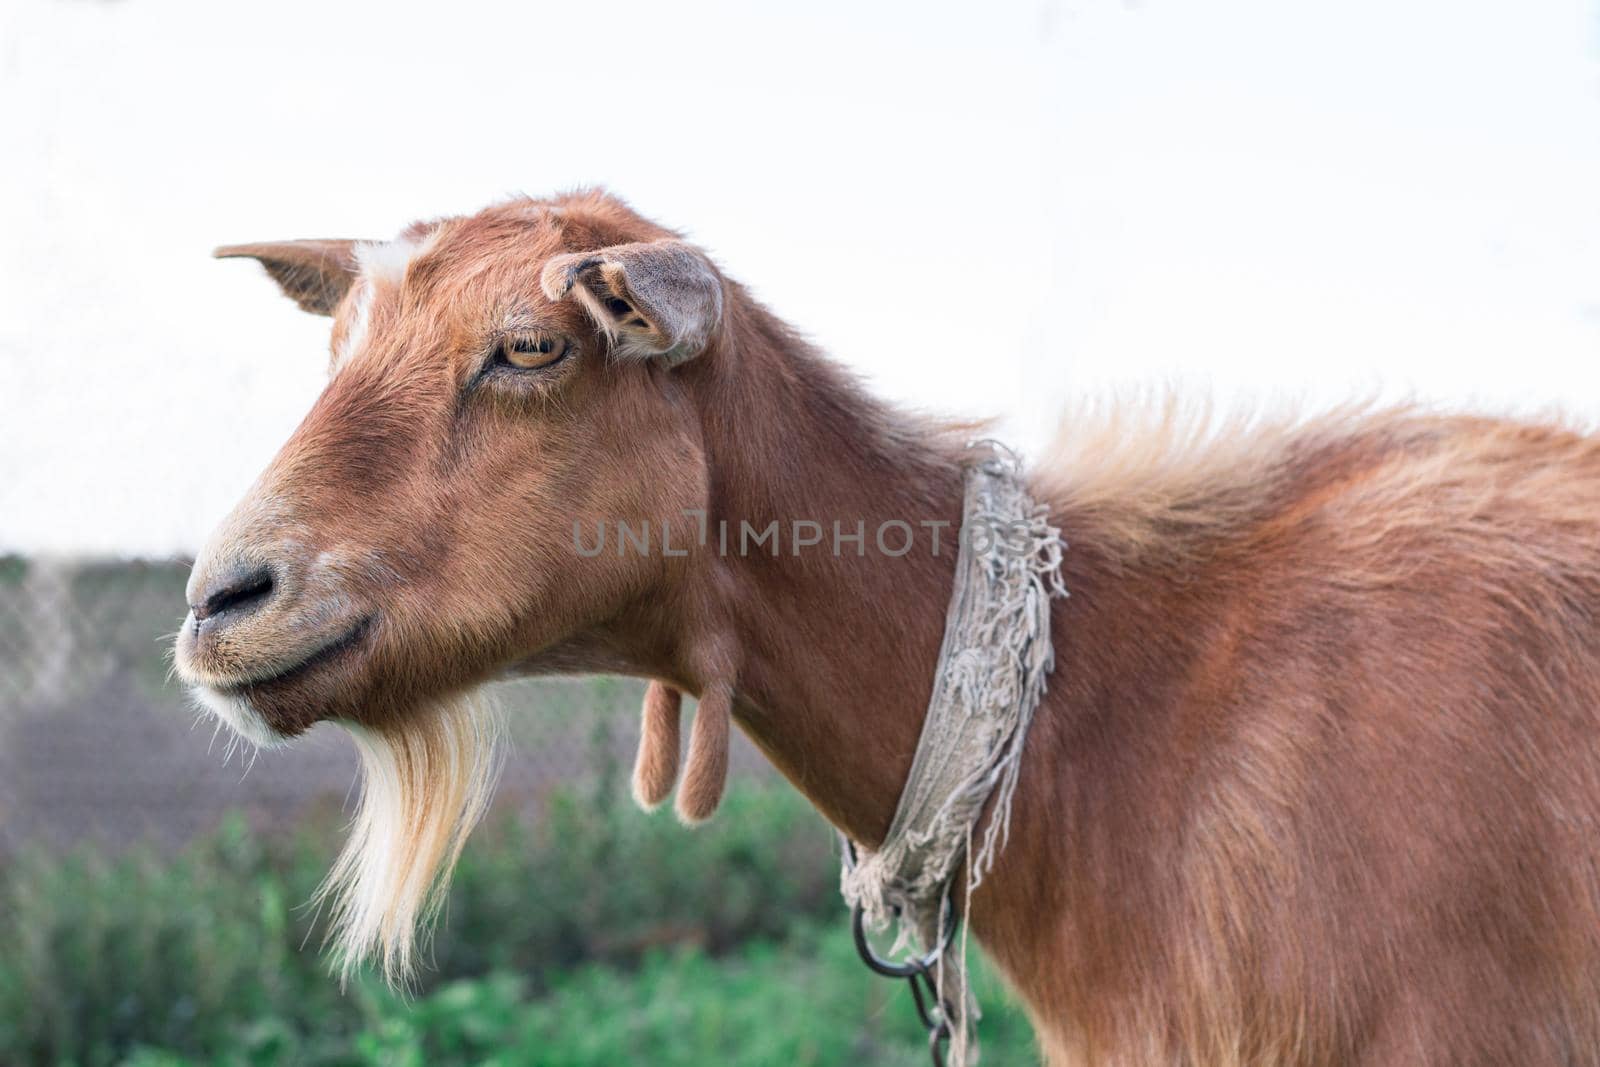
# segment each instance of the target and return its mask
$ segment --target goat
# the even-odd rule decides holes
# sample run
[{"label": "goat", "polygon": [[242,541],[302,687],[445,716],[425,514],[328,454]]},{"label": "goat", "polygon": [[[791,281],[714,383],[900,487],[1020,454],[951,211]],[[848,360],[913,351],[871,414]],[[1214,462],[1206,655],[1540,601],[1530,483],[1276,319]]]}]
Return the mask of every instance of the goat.
[{"label": "goat", "polygon": [[[1071,545],[1052,619],[1057,669],[1028,739],[1007,848],[967,906],[970,928],[1026,1005],[1051,1064],[1600,1064],[1600,537],[1600,440],[1562,425],[1357,406],[1315,418],[1210,419],[1171,401],[1073,410],[1030,483]],[[503,674],[618,673],[650,679],[635,796],[659,804],[678,780],[680,693],[700,697],[677,807],[688,822],[708,817],[721,793],[731,718],[834,825],[870,848],[883,839],[919,737],[950,593],[966,428],[908,416],[874,399],[687,242],[604,193],[583,192],[414,225],[391,242],[296,241],[221,248],[259,261],[303,309],[333,317],[331,379],[300,427],[196,560],[176,662],[200,699],[252,741],[276,744],[327,718],[349,728],[365,761],[363,809],[331,882],[346,965],[374,953],[399,977],[489,789],[494,729],[469,694]],[[917,533],[915,551],[876,552],[872,532],[898,522]]]}]

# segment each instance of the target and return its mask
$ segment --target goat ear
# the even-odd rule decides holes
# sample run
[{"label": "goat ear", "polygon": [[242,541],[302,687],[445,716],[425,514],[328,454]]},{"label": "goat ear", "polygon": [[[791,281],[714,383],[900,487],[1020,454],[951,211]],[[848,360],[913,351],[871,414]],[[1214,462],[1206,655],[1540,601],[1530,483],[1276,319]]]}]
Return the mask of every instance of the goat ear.
[{"label": "goat ear", "polygon": [[572,294],[613,342],[614,350],[623,355],[663,359],[674,364],[691,358],[703,350],[721,320],[723,296],[721,278],[704,255],[683,241],[665,239],[609,246],[593,252],[564,254],[551,258],[541,273],[541,286],[547,299],[558,300]]},{"label": "goat ear", "polygon": [[305,311],[330,316],[355,279],[357,267],[354,251],[357,242],[352,240],[296,240],[221,246],[212,253],[218,258],[252,258],[261,263],[283,291]]}]

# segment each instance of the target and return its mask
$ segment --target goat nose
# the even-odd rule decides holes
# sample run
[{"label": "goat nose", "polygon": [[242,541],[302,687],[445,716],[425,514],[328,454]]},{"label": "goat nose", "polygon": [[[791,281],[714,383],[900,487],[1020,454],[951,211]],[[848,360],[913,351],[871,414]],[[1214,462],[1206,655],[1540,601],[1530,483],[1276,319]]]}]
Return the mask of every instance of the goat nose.
[{"label": "goat nose", "polygon": [[196,624],[230,613],[239,619],[255,611],[267,602],[275,588],[272,571],[263,565],[240,563],[222,570],[210,577],[202,587],[198,589],[190,605]]}]

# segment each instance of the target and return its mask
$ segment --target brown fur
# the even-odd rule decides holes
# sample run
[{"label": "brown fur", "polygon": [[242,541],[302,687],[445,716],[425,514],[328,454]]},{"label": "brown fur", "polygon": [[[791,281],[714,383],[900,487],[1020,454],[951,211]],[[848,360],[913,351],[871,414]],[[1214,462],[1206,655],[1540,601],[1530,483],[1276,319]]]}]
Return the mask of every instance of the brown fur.
[{"label": "brown fur", "polygon": [[[1207,422],[1170,408],[1143,419],[1077,412],[1034,484],[1068,538],[1067,599],[1054,608],[1057,669],[1026,746],[1010,844],[971,901],[971,928],[1027,1005],[1052,1064],[1600,1064],[1600,546],[1600,440],[1553,424],[1352,409],[1312,422]],[[716,324],[682,361],[621,352],[580,301],[542,296],[539,272],[553,257],[674,238],[607,196],[583,194],[444,221],[398,283],[377,282],[369,333],[218,540],[215,560],[251,553],[281,559],[296,588],[253,615],[179,649],[186,676],[215,684],[290,653],[330,591],[374,618],[360,644],[331,663],[246,692],[252,708],[285,735],[332,716],[403,732],[409,710],[513,668],[526,673],[623,672],[659,680],[645,730],[656,743],[645,799],[665,796],[671,689],[701,696],[679,808],[687,818],[709,812],[721,790],[728,713],[833,823],[868,845],[880,840],[894,809],[930,694],[954,554],[736,554],[575,557],[572,523],[674,521],[689,507],[717,520],[957,520],[962,486],[956,435],[882,407],[734,284],[724,280]],[[473,386],[497,327],[509,315],[575,338],[581,354],[541,381]],[[201,591],[223,568],[209,555],[197,568]],[[645,314],[638,337],[664,335]]]}]

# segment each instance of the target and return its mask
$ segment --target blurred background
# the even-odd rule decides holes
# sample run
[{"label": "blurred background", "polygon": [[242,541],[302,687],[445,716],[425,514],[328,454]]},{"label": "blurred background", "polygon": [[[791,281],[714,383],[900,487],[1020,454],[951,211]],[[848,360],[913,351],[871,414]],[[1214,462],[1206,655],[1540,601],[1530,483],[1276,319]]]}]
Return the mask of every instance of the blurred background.
[{"label": "blurred background", "polygon": [[[342,992],[327,975],[308,898],[342,838],[355,760],[337,731],[320,729],[288,751],[233,755],[168,680],[167,640],[181,619],[188,557],[296,425],[322,385],[328,321],[299,314],[251,264],[209,260],[212,245],[268,238],[390,236],[414,218],[469,212],[500,197],[600,183],[695,239],[779,312],[900,404],[953,414],[1002,415],[1004,436],[1037,452],[1067,400],[1166,385],[1228,403],[1325,405],[1358,393],[1493,410],[1600,413],[1600,4],[1593,0],[1315,0],[1006,0],[975,4],[496,3],[215,5],[191,0],[0,0],[0,1064],[908,1064],[922,1062],[921,1038],[898,988],[865,975],[847,943],[828,829],[747,745],[726,810],[696,833],[633,810],[625,795],[639,687],[614,680],[502,687],[515,740],[496,810],[468,848],[428,972],[407,997],[364,978]],[[1034,1062],[1026,1024],[986,975],[988,1063]]]}]

